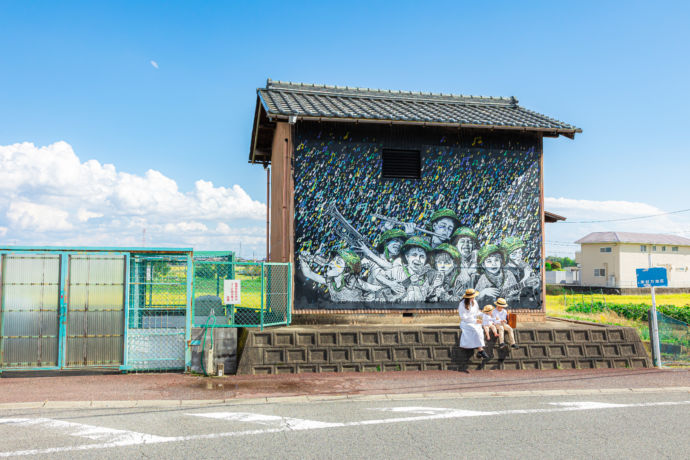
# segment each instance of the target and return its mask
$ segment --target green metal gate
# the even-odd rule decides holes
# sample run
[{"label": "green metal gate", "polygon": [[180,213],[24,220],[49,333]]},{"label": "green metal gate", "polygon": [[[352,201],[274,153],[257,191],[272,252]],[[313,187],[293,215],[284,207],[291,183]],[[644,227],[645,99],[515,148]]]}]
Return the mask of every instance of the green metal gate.
[{"label": "green metal gate", "polygon": [[0,253],[2,257],[0,304],[0,369],[49,369],[120,366],[123,362],[123,350],[126,254],[50,253],[14,251]]},{"label": "green metal gate", "polygon": [[119,366],[123,364],[124,323],[126,255],[100,254],[68,255],[69,264],[67,289],[68,295],[66,314],[66,341],[65,345],[66,357],[65,368],[86,367]]},{"label": "green metal gate", "polygon": [[180,370],[185,368],[185,345],[187,325],[188,293],[190,257],[185,255],[132,254],[130,265],[130,275],[129,304],[127,325],[126,370]]},{"label": "green metal gate", "polygon": [[[192,327],[260,327],[290,324],[292,274],[290,264],[255,262],[236,262],[232,251],[194,253],[190,248],[88,248],[0,247],[0,371],[56,369],[113,368],[125,371],[152,370],[182,370],[191,364]],[[225,280],[239,280],[241,302],[229,305],[223,302]]]},{"label": "green metal gate", "polygon": [[1,271],[2,275],[0,298],[0,368],[33,369],[55,368],[59,366],[59,315],[61,307],[60,274],[60,256],[48,254],[3,254]]}]

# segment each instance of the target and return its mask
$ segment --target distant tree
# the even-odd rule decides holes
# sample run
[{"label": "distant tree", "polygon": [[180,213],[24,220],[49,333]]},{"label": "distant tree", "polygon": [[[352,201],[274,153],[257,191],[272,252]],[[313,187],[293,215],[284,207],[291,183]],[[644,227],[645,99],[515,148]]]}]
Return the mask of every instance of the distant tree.
[{"label": "distant tree", "polygon": [[551,265],[552,270],[561,270],[562,268],[561,263],[558,261],[553,261],[552,260]]},{"label": "distant tree", "polygon": [[561,266],[561,268],[570,267],[576,267],[577,265],[576,261],[568,257],[561,257],[549,256],[548,259],[549,262],[559,262]]},{"label": "distant tree", "polygon": [[546,261],[545,264],[545,270],[548,271],[552,271],[552,264],[548,261]]}]

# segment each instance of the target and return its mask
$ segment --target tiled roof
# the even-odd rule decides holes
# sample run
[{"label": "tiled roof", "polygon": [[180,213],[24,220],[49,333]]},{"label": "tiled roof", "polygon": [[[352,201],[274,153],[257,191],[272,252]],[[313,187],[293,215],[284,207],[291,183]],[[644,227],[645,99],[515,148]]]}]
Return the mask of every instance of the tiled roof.
[{"label": "tiled roof", "polygon": [[594,232],[574,242],[579,244],[598,243],[623,243],[646,244],[658,244],[690,246],[690,239],[683,237],[673,235],[663,234],[635,233],[629,232]]},{"label": "tiled roof", "polygon": [[273,81],[268,79],[266,87],[257,90],[261,103],[269,118],[286,119],[292,116],[302,119],[329,120],[338,121],[358,120],[429,125],[445,125],[463,127],[530,130],[571,137],[581,129],[519,106],[516,98],[498,98],[369,89]]}]

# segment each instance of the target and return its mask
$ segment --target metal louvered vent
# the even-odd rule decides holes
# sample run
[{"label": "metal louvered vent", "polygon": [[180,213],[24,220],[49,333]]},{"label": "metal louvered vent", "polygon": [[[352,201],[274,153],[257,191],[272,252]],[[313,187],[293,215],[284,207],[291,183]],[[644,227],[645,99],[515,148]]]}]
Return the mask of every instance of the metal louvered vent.
[{"label": "metal louvered vent", "polygon": [[382,178],[396,178],[421,179],[421,160],[420,151],[412,150],[382,149]]}]

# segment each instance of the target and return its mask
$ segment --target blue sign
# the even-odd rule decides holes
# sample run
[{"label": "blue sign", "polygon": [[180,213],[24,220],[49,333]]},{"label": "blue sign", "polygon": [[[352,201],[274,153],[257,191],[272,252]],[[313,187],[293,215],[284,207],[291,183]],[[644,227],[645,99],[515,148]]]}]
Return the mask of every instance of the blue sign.
[{"label": "blue sign", "polygon": [[668,286],[667,271],[665,267],[656,267],[655,268],[641,269],[636,269],[637,279],[637,287]]}]

